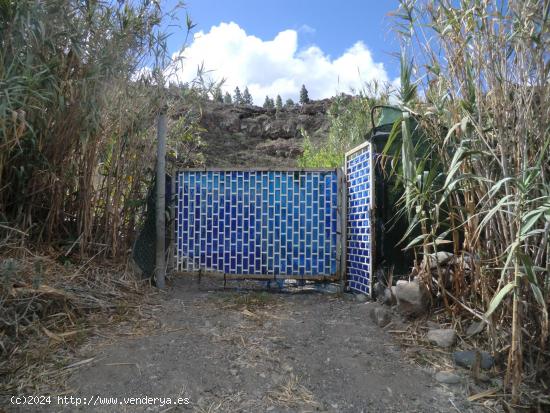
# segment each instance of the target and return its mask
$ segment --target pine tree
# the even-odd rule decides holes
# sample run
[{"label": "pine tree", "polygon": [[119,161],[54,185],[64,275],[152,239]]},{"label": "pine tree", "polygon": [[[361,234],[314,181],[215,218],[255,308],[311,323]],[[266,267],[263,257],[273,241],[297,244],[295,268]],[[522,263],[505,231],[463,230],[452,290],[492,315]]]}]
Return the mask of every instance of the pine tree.
[{"label": "pine tree", "polygon": [[215,88],[213,92],[213,100],[216,102],[220,103],[224,103],[224,100],[222,92],[220,87],[219,86]]},{"label": "pine tree", "polygon": [[243,98],[240,90],[238,86],[235,89],[234,93],[233,102],[238,105],[243,104]]},{"label": "pine tree", "polygon": [[274,108],[274,104],[273,99],[266,95],[266,97],[263,106],[264,109],[268,109],[269,110]]},{"label": "pine tree", "polygon": [[300,104],[305,104],[309,102],[308,92],[305,86],[306,85],[302,85],[300,92]]},{"label": "pine tree", "polygon": [[249,91],[248,87],[245,87],[242,98],[243,98],[243,103],[247,105],[253,105],[253,99]]},{"label": "pine tree", "polygon": [[232,100],[231,96],[227,91],[224,96],[223,101],[226,104],[231,104],[232,102]]},{"label": "pine tree", "polygon": [[288,98],[285,102],[285,103],[284,107],[286,108],[290,108],[294,107],[295,103],[294,102],[291,98]]},{"label": "pine tree", "polygon": [[277,95],[275,102],[275,107],[277,111],[283,110],[282,109],[283,105],[282,104],[282,99],[280,95]]}]

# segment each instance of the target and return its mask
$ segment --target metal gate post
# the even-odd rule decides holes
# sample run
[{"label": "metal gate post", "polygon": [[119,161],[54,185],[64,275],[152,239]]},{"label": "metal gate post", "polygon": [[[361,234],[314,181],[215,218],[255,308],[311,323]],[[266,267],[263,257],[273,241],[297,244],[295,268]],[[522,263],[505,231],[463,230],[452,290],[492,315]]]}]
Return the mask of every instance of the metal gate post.
[{"label": "metal gate post", "polygon": [[165,166],[166,158],[166,138],[167,120],[166,115],[163,110],[158,116],[158,134],[156,176],[156,188],[157,192],[156,207],[156,243],[155,278],[156,284],[159,289],[165,289],[165,284],[166,263],[165,238],[165,223],[166,219],[165,214],[165,186],[166,170]]},{"label": "metal gate post", "polygon": [[370,266],[370,284],[369,295],[372,300],[373,296],[374,274],[374,264],[376,249],[376,215],[375,211],[376,207],[375,198],[375,170],[376,166],[375,163],[376,159],[374,153],[375,146],[371,142],[370,149],[370,206],[369,211],[370,233],[370,258],[369,262]]},{"label": "metal gate post", "polygon": [[347,260],[347,227],[348,223],[347,212],[347,180],[345,171],[342,167],[337,169],[339,190],[338,201],[338,208],[340,216],[340,227],[338,231],[338,238],[340,245],[340,249],[338,253],[340,261],[339,266],[341,288],[342,292],[346,292],[347,274],[347,268],[346,264]]},{"label": "metal gate post", "polygon": [[336,232],[336,274],[339,280],[341,281],[344,275],[341,270],[342,268],[342,246],[341,233],[343,224],[342,209],[341,186],[342,188],[342,171],[338,168],[336,168],[337,186],[337,209]]}]

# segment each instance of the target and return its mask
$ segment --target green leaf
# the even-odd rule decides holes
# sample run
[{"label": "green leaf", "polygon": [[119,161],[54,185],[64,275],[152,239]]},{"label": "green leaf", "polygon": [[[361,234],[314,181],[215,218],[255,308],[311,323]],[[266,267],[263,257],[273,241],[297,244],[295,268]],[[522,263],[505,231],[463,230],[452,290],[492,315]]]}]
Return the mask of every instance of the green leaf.
[{"label": "green leaf", "polygon": [[520,236],[519,239],[519,240],[523,242],[524,241],[527,239],[536,235],[542,234],[546,233],[544,229],[534,229],[536,230],[532,230],[527,233]]},{"label": "green leaf", "polygon": [[457,128],[459,128],[461,125],[460,121],[459,123],[454,124],[449,130],[446,135],[443,142],[443,145],[445,145],[449,142],[448,141]]},{"label": "green leaf", "polygon": [[538,285],[534,284],[530,284],[534,296],[538,304],[542,307],[543,311],[547,312],[546,302],[545,302],[543,294]]},{"label": "green leaf", "polygon": [[509,178],[504,178],[496,182],[490,189],[487,195],[488,198],[491,198],[493,196],[500,190],[501,186],[505,184],[506,182],[513,181],[514,178],[508,177]]},{"label": "green leaf", "polygon": [[518,240],[515,240],[514,242],[507,247],[506,252],[508,253],[507,256],[505,263],[502,269],[501,274],[500,281],[504,280],[505,276],[506,276],[506,272],[509,268],[509,265],[512,260],[516,255],[515,254],[516,250],[520,244]]},{"label": "green leaf", "polygon": [[521,235],[525,235],[534,225],[540,218],[543,215],[544,211],[540,211],[536,210],[538,211],[531,211],[534,213],[527,214],[522,221],[520,232]]},{"label": "green leaf", "polygon": [[481,222],[478,227],[478,235],[485,226],[492,218],[496,213],[500,211],[507,212],[502,210],[502,207],[508,205],[512,205],[516,202],[509,199],[513,199],[511,195],[507,195],[503,197],[502,197],[498,202],[485,216]]},{"label": "green leaf", "polygon": [[412,240],[404,249],[405,250],[406,250],[418,244],[422,241],[426,239],[428,236],[428,234],[421,234]]},{"label": "green leaf", "polygon": [[518,251],[517,254],[518,257],[522,263],[529,282],[533,284],[538,284],[536,277],[533,270],[533,264],[530,256],[527,255],[520,251]]},{"label": "green leaf", "polygon": [[507,294],[515,288],[515,283],[511,282],[506,285],[494,296],[489,305],[489,307],[486,313],[485,314],[486,317],[489,317],[498,307]]}]

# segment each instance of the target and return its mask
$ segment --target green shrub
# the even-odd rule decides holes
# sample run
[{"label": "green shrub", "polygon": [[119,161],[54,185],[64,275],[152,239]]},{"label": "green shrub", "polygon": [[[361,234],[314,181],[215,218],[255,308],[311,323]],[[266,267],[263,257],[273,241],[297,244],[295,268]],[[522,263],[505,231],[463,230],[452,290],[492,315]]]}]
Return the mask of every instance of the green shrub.
[{"label": "green shrub", "polygon": [[373,106],[386,103],[388,98],[387,88],[385,93],[379,93],[378,87],[375,85],[370,88],[374,97],[367,97],[365,92],[352,96],[340,94],[334,98],[328,112],[330,124],[328,136],[325,142],[314,145],[308,135],[303,132],[304,140],[303,153],[298,160],[299,167],[337,167],[343,165],[345,153],[365,140],[371,127],[370,113]]}]

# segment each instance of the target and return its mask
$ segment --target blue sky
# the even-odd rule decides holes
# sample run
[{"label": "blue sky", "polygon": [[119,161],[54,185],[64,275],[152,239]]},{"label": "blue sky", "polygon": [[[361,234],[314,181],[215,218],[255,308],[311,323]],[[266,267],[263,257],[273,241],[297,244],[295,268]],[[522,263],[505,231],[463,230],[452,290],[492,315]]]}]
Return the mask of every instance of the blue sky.
[{"label": "blue sky", "polygon": [[[337,92],[347,92],[351,89],[359,89],[362,82],[375,79],[386,82],[394,82],[399,74],[396,59],[392,54],[399,48],[391,29],[391,18],[387,15],[398,7],[398,1],[368,1],[350,0],[338,1],[283,0],[273,1],[231,0],[187,0],[186,9],[177,12],[183,21],[186,11],[196,25],[192,35],[189,39],[182,70],[177,74],[180,80],[189,81],[196,71],[196,67],[203,62],[212,79],[226,78],[225,89],[231,91],[237,86],[248,86],[257,104],[261,104],[265,95],[281,94],[284,99],[297,97],[299,85],[305,83],[312,98],[321,98],[330,96]],[[176,53],[184,42],[184,33],[173,33],[169,40],[169,50]],[[163,8],[168,11],[176,4],[177,0],[165,0]]]}]

